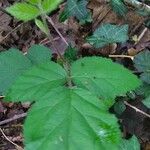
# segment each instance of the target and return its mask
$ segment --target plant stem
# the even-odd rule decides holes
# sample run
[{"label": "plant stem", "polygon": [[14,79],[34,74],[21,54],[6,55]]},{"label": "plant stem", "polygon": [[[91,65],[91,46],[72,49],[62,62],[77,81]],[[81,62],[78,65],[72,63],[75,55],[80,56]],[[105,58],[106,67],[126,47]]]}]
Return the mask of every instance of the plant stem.
[{"label": "plant stem", "polygon": [[67,83],[70,88],[72,88],[73,87],[71,77],[71,68],[69,63],[67,61],[64,65],[64,67],[67,73]]},{"label": "plant stem", "polygon": [[64,65],[64,67],[67,73],[67,83],[69,87],[72,87],[71,72],[70,65],[64,58],[59,51],[55,46],[54,44],[53,46],[53,39],[50,33],[49,26],[48,28],[47,20],[45,19],[49,19],[48,20],[58,34],[67,46],[69,46],[68,42],[67,42],[63,36],[55,26],[55,25],[51,18],[49,17],[45,14],[41,5],[39,5],[39,10],[40,8],[41,12],[43,12],[41,16],[43,23],[47,31],[47,34],[46,34],[48,38],[51,42],[52,46],[56,49],[58,54],[62,61]]}]

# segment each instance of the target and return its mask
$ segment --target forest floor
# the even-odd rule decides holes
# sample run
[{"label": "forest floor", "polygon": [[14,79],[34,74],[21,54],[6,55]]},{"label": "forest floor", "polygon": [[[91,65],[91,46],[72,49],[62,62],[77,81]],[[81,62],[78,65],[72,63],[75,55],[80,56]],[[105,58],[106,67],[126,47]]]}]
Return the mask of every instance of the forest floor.
[{"label": "forest floor", "polygon": [[[99,0],[92,0],[88,5],[88,7],[92,12],[93,23],[87,24],[83,26],[79,25],[75,18],[70,18],[67,22],[63,23],[59,23],[58,18],[60,13],[64,6],[63,4],[52,14],[52,18],[56,26],[63,35],[66,40],[74,44],[79,50],[78,55],[85,56],[91,56],[95,55],[107,57],[111,57],[111,59],[114,55],[119,55],[120,57],[112,58],[122,64],[126,67],[132,70],[134,68],[133,66],[132,57],[141,51],[145,49],[150,49],[150,32],[149,28],[145,26],[145,21],[150,18],[141,16],[135,13],[133,8],[129,6],[129,11],[125,19],[117,16],[106,3],[102,4]],[[5,51],[12,47],[18,48],[24,53],[33,44],[38,43],[43,44],[51,48],[51,44],[48,39],[46,39],[44,34],[38,29],[32,21],[25,23],[18,21],[11,16],[6,13],[2,10],[9,6],[15,2],[15,0],[1,0],[0,3],[0,51]],[[30,107],[30,103],[9,103],[3,102],[2,97],[0,100],[0,150],[12,150],[16,149],[16,146],[10,142],[15,143],[23,148],[23,137],[22,128],[25,117],[27,111]],[[129,24],[129,35],[130,39],[127,43],[118,45],[114,44],[110,46],[96,50],[84,41],[84,37],[92,31],[94,31],[101,23],[111,23],[120,25],[123,24]],[[144,115],[127,106],[126,109],[121,116],[119,116],[124,136],[128,138],[130,135],[135,134],[138,138],[141,144],[142,149],[146,150],[150,150],[150,119]],[[61,39],[50,25],[49,26],[53,37],[53,41],[56,48],[60,50],[62,54],[65,52],[66,46]],[[150,114],[150,110],[141,103],[142,97],[137,97],[136,100],[130,103],[131,104],[142,111]],[[53,58],[57,57],[57,53],[53,47]],[[122,57],[127,54],[131,57],[128,58]],[[11,121],[14,117],[18,117],[19,114],[19,118]]]}]

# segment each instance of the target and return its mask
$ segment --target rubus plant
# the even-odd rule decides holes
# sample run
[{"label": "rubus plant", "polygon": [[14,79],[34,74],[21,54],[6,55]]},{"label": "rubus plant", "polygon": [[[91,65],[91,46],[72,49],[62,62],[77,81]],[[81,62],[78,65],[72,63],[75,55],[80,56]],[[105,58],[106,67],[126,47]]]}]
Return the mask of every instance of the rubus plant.
[{"label": "rubus plant", "polygon": [[[61,63],[51,61],[51,50],[41,45],[33,45],[28,51],[26,55],[23,55],[18,49],[11,49],[8,51],[0,53],[0,93],[5,96],[4,100],[8,102],[10,101],[17,102],[33,102],[33,103],[24,124],[24,144],[26,150],[59,150],[76,150],[80,149],[85,150],[97,150],[101,149],[106,150],[112,149],[113,150],[129,150],[129,147],[133,146],[133,149],[137,150],[141,149],[135,136],[129,140],[123,140],[117,118],[109,112],[109,108],[115,103],[115,98],[118,96],[125,96],[128,91],[134,90],[141,85],[141,81],[133,74],[128,70],[119,64],[113,62],[109,59],[95,56],[93,57],[86,57],[76,60],[76,49],[69,46],[64,56],[60,55]],[[21,20],[26,21],[34,19],[39,28],[50,38],[50,34],[46,20],[47,16],[46,14],[57,8],[57,7],[61,0],[28,0],[25,2],[17,3],[6,9],[12,15]],[[110,44],[118,42],[122,43],[128,41],[128,25],[119,26],[108,24],[104,24],[94,32],[91,36],[85,39],[92,45],[98,48]],[[67,15],[78,16],[77,12],[78,12],[82,5],[85,6],[84,0],[77,1],[69,0],[67,2],[71,2],[67,6],[67,10],[71,13]],[[73,9],[68,8],[73,3],[77,10],[75,14]],[[83,18],[89,18],[82,16],[82,11],[80,10],[81,16],[77,18],[83,23]],[[41,15],[41,20],[36,18]],[[89,15],[89,11],[85,14]],[[55,28],[58,33],[60,32]],[[85,13],[85,8],[83,12]]]}]

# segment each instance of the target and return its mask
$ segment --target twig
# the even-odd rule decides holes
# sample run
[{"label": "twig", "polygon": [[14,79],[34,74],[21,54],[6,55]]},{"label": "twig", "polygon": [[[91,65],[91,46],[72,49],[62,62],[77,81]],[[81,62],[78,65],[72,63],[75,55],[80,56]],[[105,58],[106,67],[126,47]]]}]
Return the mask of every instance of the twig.
[{"label": "twig", "polygon": [[21,113],[23,114],[16,115],[13,117],[9,119],[4,120],[0,122],[0,126],[13,121],[16,120],[21,119],[19,118],[23,118],[28,115],[26,114],[28,113]]},{"label": "twig", "polygon": [[58,34],[67,46],[69,46],[69,44],[60,32],[56,27],[54,23],[50,17],[48,16],[46,16],[46,17],[49,22],[53,27]]},{"label": "twig", "polygon": [[10,32],[0,40],[1,43],[3,40],[4,40],[11,34],[19,28],[24,24],[24,22],[20,24],[16,27]]},{"label": "twig", "polygon": [[133,56],[123,55],[109,55],[109,57],[114,58],[129,58],[133,60],[135,58]]},{"label": "twig", "polygon": [[137,42],[138,42],[142,39],[146,32],[147,32],[148,28],[144,28],[144,29],[140,35],[139,36]]},{"label": "twig", "polygon": [[4,98],[6,96],[0,96],[0,99]]},{"label": "twig", "polygon": [[10,140],[5,134],[1,128],[0,129],[0,130],[5,139],[12,144],[19,150],[23,150],[23,148]]},{"label": "twig", "polygon": [[150,118],[150,115],[146,113],[141,110],[130,104],[126,101],[124,101],[124,104],[135,110],[135,111],[140,113],[149,118]]}]

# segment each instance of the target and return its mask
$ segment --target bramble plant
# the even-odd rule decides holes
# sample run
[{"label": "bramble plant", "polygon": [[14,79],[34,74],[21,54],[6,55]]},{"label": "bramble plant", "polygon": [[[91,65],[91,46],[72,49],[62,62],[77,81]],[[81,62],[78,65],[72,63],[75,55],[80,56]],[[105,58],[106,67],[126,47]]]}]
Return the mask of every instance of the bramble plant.
[{"label": "bramble plant", "polygon": [[[80,149],[85,150],[97,150],[101,149],[106,150],[128,150],[132,147],[136,150],[140,150],[140,146],[136,137],[134,137],[129,140],[122,140],[121,133],[117,118],[109,112],[109,108],[115,103],[115,98],[118,96],[125,96],[128,91],[134,90],[141,85],[141,81],[133,74],[128,70],[119,64],[113,62],[109,59],[93,56],[95,57],[86,57],[76,60],[76,49],[69,46],[65,54],[61,57],[63,64],[61,64],[51,61],[51,50],[41,45],[33,45],[28,51],[27,55],[23,55],[18,49],[10,49],[9,51],[0,53],[0,86],[0,94],[5,95],[5,101],[22,102],[34,102],[30,109],[24,125],[24,144],[26,150],[59,150],[76,150]],[[47,18],[47,14],[55,10],[62,0],[28,0],[25,2],[16,3],[5,10],[20,20],[27,21],[34,19],[37,26],[50,38],[50,34],[46,20]],[[103,24],[90,36],[85,40],[95,47],[99,48],[112,43],[125,43],[128,39],[128,25],[124,25],[120,26],[108,24]],[[91,20],[89,11],[86,8],[87,0],[68,0],[65,11],[63,13],[60,17],[61,20],[65,20],[68,16],[74,16],[82,23],[84,23]],[[121,16],[126,11],[125,8],[122,13],[118,10]],[[36,18],[41,15],[41,20]],[[81,12],[81,6],[85,7]],[[76,6],[72,9],[71,9],[72,5]],[[120,2],[122,6],[124,6],[122,2]],[[116,3],[112,3],[113,7]],[[66,17],[64,14],[68,12]]]}]

